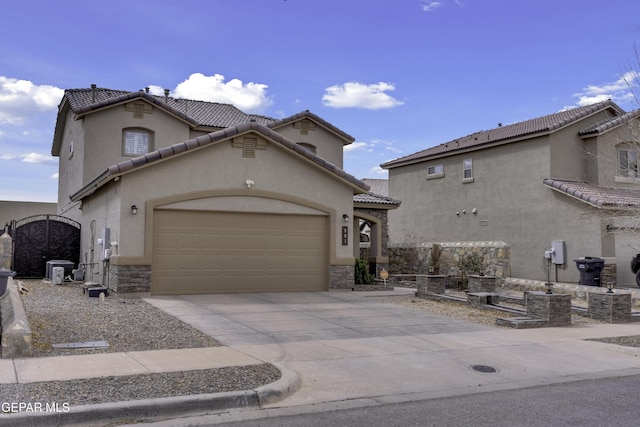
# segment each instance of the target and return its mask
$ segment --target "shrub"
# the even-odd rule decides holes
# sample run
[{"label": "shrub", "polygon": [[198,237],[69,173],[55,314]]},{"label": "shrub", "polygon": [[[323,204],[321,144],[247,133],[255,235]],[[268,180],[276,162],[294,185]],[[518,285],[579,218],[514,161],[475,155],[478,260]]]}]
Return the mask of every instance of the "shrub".
[{"label": "shrub", "polygon": [[478,253],[474,252],[462,256],[458,262],[458,267],[461,273],[464,288],[467,288],[468,282],[468,274],[484,274],[484,257]]},{"label": "shrub", "polygon": [[430,261],[430,265],[433,269],[433,274],[437,275],[440,274],[440,259],[443,252],[442,248],[438,243],[434,243],[431,248],[429,255]]},{"label": "shrub", "polygon": [[372,284],[374,280],[374,275],[369,273],[369,266],[367,261],[363,259],[357,258],[355,264],[355,284]]}]

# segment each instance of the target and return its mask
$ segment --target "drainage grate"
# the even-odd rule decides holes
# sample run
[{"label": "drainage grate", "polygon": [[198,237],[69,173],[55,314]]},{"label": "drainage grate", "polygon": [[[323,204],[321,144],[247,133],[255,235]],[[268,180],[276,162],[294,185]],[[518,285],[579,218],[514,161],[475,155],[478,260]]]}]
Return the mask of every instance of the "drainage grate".
[{"label": "drainage grate", "polygon": [[475,365],[471,366],[471,370],[472,369],[479,372],[486,373],[494,373],[498,371],[494,368],[490,366],[484,365]]}]

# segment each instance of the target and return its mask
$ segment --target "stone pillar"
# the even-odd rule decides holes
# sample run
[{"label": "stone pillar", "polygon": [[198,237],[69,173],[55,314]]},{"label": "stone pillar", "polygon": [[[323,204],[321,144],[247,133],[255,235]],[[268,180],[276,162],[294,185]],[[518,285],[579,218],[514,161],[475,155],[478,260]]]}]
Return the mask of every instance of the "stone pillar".
[{"label": "stone pillar", "polygon": [[5,269],[7,270],[11,268],[13,253],[12,239],[10,235],[5,231],[0,237],[0,269]]},{"label": "stone pillar", "polygon": [[525,297],[527,317],[535,319],[540,319],[548,322],[548,326],[569,326],[571,323],[571,296],[567,294],[547,294],[544,292],[532,291],[525,293]]},{"label": "stone pillar", "polygon": [[495,292],[496,284],[496,277],[492,276],[468,275],[468,293],[481,293],[486,292],[491,293]]},{"label": "stone pillar", "polygon": [[442,275],[416,275],[417,291],[415,296],[423,296],[427,293],[436,294],[445,294],[445,284],[446,276]]},{"label": "stone pillar", "polygon": [[591,318],[611,323],[626,323],[632,320],[631,315],[632,299],[630,293],[602,293],[590,292],[588,295],[588,313]]}]

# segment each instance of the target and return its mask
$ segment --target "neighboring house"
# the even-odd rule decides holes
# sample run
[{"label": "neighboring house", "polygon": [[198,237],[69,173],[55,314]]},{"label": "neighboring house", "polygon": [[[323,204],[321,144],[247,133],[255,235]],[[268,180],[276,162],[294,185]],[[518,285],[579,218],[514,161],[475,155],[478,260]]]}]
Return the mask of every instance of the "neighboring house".
[{"label": "neighboring house", "polygon": [[628,217],[637,217],[640,210],[640,173],[637,163],[640,138],[639,111],[627,113],[611,100],[485,131],[478,132],[386,163],[381,166],[389,171],[389,195],[402,201],[402,206],[390,215],[390,241],[398,244],[407,231],[416,236],[418,242],[504,241],[511,247],[511,277],[547,280],[547,264],[544,255],[555,240],[565,241],[565,263],[551,266],[551,280],[574,283],[580,279],[575,260],[580,257],[602,257],[618,265],[618,285],[635,285],[629,267],[630,255],[640,249],[640,240],[629,225]]},{"label": "neighboring house", "polygon": [[11,222],[37,215],[45,215],[50,214],[55,215],[57,212],[56,203],[38,202],[12,201],[0,201],[0,225],[5,229]]},{"label": "neighboring house", "polygon": [[[105,284],[115,291],[149,291],[158,294],[323,290],[331,288],[352,288],[354,264],[358,251],[357,226],[361,214],[354,210],[354,196],[368,192],[366,184],[343,171],[342,148],[355,139],[309,111],[280,120],[245,113],[230,105],[180,99],[150,95],[147,91],[127,92],[92,87],[88,89],[67,90],[60,105],[51,154],[60,158],[58,213],[82,223],[81,260],[90,265],[88,279]],[[381,248],[377,249],[376,258],[384,261]]]}]

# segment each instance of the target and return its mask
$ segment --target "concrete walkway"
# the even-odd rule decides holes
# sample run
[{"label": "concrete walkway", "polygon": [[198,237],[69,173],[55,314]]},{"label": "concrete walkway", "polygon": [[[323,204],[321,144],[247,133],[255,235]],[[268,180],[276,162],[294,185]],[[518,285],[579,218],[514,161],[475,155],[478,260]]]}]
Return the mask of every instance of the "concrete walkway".
[{"label": "concrete walkway", "polygon": [[[273,363],[284,373],[278,382],[254,391],[81,406],[58,418],[66,423],[123,417],[176,416],[182,411],[212,411],[241,406],[271,409],[346,404],[379,404],[517,388],[594,378],[640,374],[640,349],[603,344],[585,339],[640,334],[640,324],[591,325],[583,324],[568,327],[519,330],[493,328],[381,302],[375,296],[413,294],[413,289],[397,288],[393,291],[373,292],[350,292],[278,293],[148,297],[148,302],[215,338],[227,347],[102,354],[28,359],[0,360],[0,383],[46,381],[232,366]],[[10,419],[12,425],[47,425],[51,419],[20,414],[1,414],[0,425]],[[494,372],[477,371],[478,366],[491,368]]]}]

